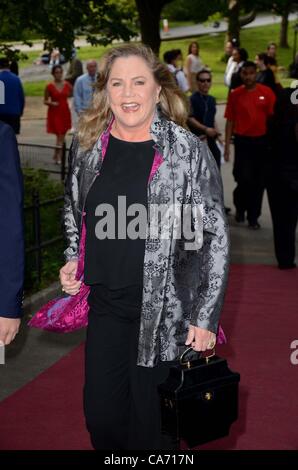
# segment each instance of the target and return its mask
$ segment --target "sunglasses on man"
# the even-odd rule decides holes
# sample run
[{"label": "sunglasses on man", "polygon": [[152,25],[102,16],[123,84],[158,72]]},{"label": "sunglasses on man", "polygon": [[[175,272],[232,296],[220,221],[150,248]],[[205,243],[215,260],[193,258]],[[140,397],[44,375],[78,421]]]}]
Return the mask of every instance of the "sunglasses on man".
[{"label": "sunglasses on man", "polygon": [[205,83],[206,82],[210,83],[211,82],[211,78],[202,79],[200,78],[197,80],[201,83]]}]

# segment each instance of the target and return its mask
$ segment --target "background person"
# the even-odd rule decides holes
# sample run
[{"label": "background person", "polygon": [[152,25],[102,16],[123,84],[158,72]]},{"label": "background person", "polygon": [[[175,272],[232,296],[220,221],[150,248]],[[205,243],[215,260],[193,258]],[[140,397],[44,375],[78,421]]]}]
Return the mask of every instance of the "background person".
[{"label": "background person", "polygon": [[0,221],[0,344],[9,345],[19,331],[23,294],[24,272],[24,238],[23,215],[23,182],[20,164],[20,160],[16,138],[13,129],[8,125],[0,121],[0,212],[1,216]]},{"label": "background person", "polygon": [[[52,133],[56,135],[56,146],[64,146],[66,132],[71,128],[71,115],[68,100],[72,93],[72,88],[69,82],[63,80],[63,69],[61,65],[55,65],[52,69],[52,73],[54,80],[46,86],[44,97],[44,104],[48,106],[47,121],[47,132]],[[61,164],[62,149],[56,149],[53,158],[56,164]]]},{"label": "background person", "polygon": [[19,135],[20,131],[21,117],[23,114],[25,104],[25,100],[24,93],[21,81],[17,75],[12,72],[9,67],[9,62],[7,58],[0,58],[0,79],[4,85],[4,103],[0,103],[0,120],[6,123],[11,126],[15,133]]},{"label": "background person", "polygon": [[277,60],[277,44],[273,42],[270,42],[267,47],[267,54],[268,56],[273,58],[273,59]]},{"label": "background person", "polygon": [[291,269],[296,267],[295,258],[296,231],[298,216],[298,105],[292,102],[293,88],[285,88],[279,93],[275,107],[273,120],[270,127],[270,159],[268,160],[267,183],[267,191],[273,226],[275,254],[280,269]]},{"label": "background person", "polygon": [[[72,53],[71,59],[69,65],[65,78],[65,80],[69,82],[70,83],[73,88],[74,86],[76,81],[82,74],[83,76],[83,66],[82,62],[77,56],[76,48],[74,46]],[[78,116],[78,115],[75,110],[73,96],[70,100],[71,114],[72,127],[70,131],[72,133],[74,133],[77,126]]]},{"label": "background person", "polygon": [[221,153],[215,141],[221,136],[215,120],[216,110],[216,101],[213,96],[209,95],[209,91],[212,85],[212,76],[210,71],[206,69],[202,69],[197,75],[197,86],[198,90],[190,97],[191,110],[188,122],[191,131],[202,138],[206,138],[210,150],[216,161],[218,168],[220,168]]},{"label": "background person", "polygon": [[247,61],[248,57],[248,53],[247,53],[246,49],[237,47],[233,49],[232,57],[236,65],[231,76],[230,83],[230,90],[234,89],[242,85],[241,70],[241,68],[245,61]]},{"label": "background person", "polygon": [[298,52],[297,52],[294,59],[294,62],[290,64],[289,69],[289,75],[291,78],[295,78],[298,79]]},{"label": "background person", "polygon": [[69,82],[72,86],[73,87],[78,77],[79,77],[84,74],[83,73],[83,65],[81,60],[77,57],[77,53],[76,48],[73,48],[71,57],[67,71],[65,78],[65,80]]},{"label": "background person", "polygon": [[179,50],[172,50],[165,52],[163,57],[164,59],[165,64],[166,63],[169,70],[174,77],[177,84],[183,93],[187,93],[189,91],[189,87],[188,82],[183,71],[179,66],[179,60],[181,56],[181,51]]},{"label": "background person", "polygon": [[79,77],[76,81],[73,94],[74,100],[74,107],[77,114],[79,115],[83,112],[88,109],[91,103],[96,79],[97,69],[97,62],[94,60],[89,60],[86,65],[87,69],[87,72]]},{"label": "background person", "polygon": [[234,160],[233,174],[237,185],[233,194],[234,204],[236,208],[235,221],[244,222],[247,215],[248,227],[255,230],[261,228],[258,219],[261,213],[262,201],[265,183],[265,171],[268,147],[267,134],[268,119],[273,115],[275,96],[270,88],[256,82],[256,63],[248,61],[242,65],[241,72],[242,85],[231,92],[228,99],[225,114],[226,119],[225,160],[229,160],[231,136],[234,134],[235,155]]},{"label": "background person", "polygon": [[275,81],[275,93],[278,94],[283,88],[279,78],[279,74],[278,72],[280,68],[277,66],[277,62],[276,59],[270,56],[268,56],[267,59],[268,63],[268,67],[270,68],[273,73]]},{"label": "background person", "polygon": [[204,67],[203,63],[199,55],[199,44],[195,41],[190,44],[188,48],[188,54],[186,58],[185,66],[184,71],[185,69],[185,74],[188,81],[188,87],[191,92],[195,92],[197,89],[196,76],[199,71]]},{"label": "background person", "polygon": [[233,55],[233,49],[239,46],[238,42],[234,40],[230,40],[226,42],[225,47],[225,56],[227,64],[226,67],[224,75],[224,83],[228,88],[230,87],[232,74],[236,71],[237,64],[234,60]]},{"label": "background person", "polygon": [[265,53],[260,53],[256,55],[255,62],[257,66],[258,70],[257,77],[257,82],[267,86],[275,93],[276,93],[276,87],[275,78],[273,73],[269,65],[269,58],[267,54]]}]

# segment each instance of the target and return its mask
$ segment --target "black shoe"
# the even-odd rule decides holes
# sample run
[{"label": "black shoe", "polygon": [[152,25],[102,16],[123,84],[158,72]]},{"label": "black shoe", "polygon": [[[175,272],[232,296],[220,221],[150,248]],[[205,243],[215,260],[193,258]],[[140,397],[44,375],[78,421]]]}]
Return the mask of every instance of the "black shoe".
[{"label": "black shoe", "polygon": [[244,213],[236,212],[235,219],[236,222],[241,223],[245,222],[245,217]]},{"label": "black shoe", "polygon": [[253,230],[257,230],[261,228],[260,224],[256,221],[257,222],[249,222],[248,224],[248,228]]},{"label": "black shoe", "polygon": [[288,269],[292,269],[296,268],[296,264],[294,263],[283,264],[285,263],[281,264],[278,265],[279,269],[284,270]]}]

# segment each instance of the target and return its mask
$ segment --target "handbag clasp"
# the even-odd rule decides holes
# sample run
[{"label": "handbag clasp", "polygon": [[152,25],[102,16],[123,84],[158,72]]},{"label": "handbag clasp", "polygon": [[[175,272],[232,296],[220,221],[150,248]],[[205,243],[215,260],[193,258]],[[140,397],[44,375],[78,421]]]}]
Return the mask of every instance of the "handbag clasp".
[{"label": "handbag clasp", "polygon": [[[186,355],[191,351],[194,351],[192,347],[189,347],[182,353],[179,360],[181,365],[188,368],[191,368],[191,361],[189,360],[185,361],[183,360]],[[202,353],[203,352],[197,352],[200,356],[200,358],[205,359],[206,363],[207,364],[208,364],[211,357],[215,356],[216,352],[214,347],[212,351],[211,349],[211,353],[207,356],[203,356]]]}]

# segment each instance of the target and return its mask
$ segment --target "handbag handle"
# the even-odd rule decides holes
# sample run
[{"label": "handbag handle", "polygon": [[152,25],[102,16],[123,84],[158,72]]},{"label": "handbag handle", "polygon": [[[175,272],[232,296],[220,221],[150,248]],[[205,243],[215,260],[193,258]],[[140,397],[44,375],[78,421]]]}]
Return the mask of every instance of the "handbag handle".
[{"label": "handbag handle", "polygon": [[[193,349],[192,347],[188,347],[181,355],[179,359],[180,365],[185,366],[188,368],[191,368],[191,361],[189,360],[183,361],[184,357],[191,351],[193,351]],[[207,356],[202,356],[202,352],[196,352],[200,355],[200,359],[203,358],[206,360],[206,364],[208,364],[211,357],[215,356],[215,348],[213,348],[211,353]]]}]

